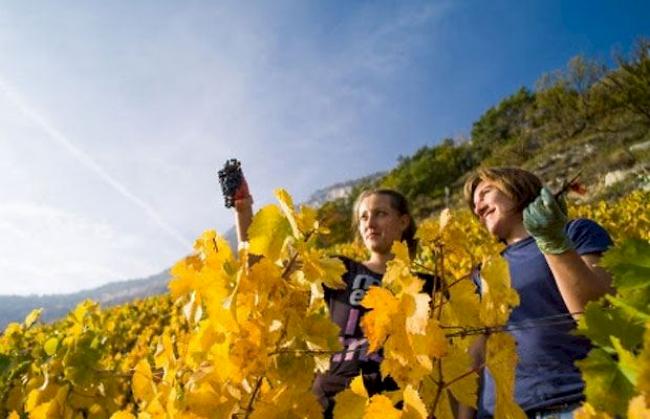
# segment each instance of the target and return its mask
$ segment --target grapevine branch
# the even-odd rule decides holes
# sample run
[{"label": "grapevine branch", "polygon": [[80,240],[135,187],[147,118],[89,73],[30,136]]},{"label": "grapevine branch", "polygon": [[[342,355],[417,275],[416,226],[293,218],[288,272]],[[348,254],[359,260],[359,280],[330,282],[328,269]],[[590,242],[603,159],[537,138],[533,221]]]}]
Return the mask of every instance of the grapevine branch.
[{"label": "grapevine branch", "polygon": [[440,271],[439,279],[441,287],[440,292],[440,303],[438,307],[437,320],[439,321],[442,317],[442,310],[444,303],[444,297],[447,290],[447,285],[444,276],[445,271],[444,266],[444,247],[440,245],[440,253],[439,257]]},{"label": "grapevine branch", "polygon": [[465,328],[461,326],[443,326],[447,329],[457,328],[462,330],[444,335],[449,338],[456,337],[462,337],[474,335],[485,335],[494,333],[537,328],[555,326],[575,324],[573,316],[583,314],[583,312],[574,312],[570,313],[543,317],[537,319],[523,322],[518,322],[507,325],[481,327],[479,328]]},{"label": "grapevine branch", "polygon": [[[459,331],[446,333],[445,337],[449,338],[458,337],[463,337],[475,335],[485,335],[511,331],[571,324],[575,322],[572,316],[582,314],[582,312],[571,313],[541,317],[535,320],[523,322],[512,323],[508,325],[473,328],[468,328],[465,326],[440,325],[440,329],[457,330]],[[358,348],[354,349],[345,349],[341,351],[325,350],[279,349],[268,354],[272,356],[283,354],[318,355],[329,355],[337,353],[349,353],[362,352],[366,348]],[[381,346],[383,346],[389,337],[388,336]]]},{"label": "grapevine branch", "polygon": [[[299,255],[299,251],[294,251],[294,252],[289,261],[283,270],[281,277],[286,280],[293,271],[293,269]],[[305,234],[305,236],[304,241],[307,242],[312,234],[313,234],[313,231],[311,231]]]},{"label": "grapevine branch", "polygon": [[478,373],[481,369],[485,367],[485,363],[481,363],[481,364],[467,371],[459,376],[444,384],[445,388],[449,388],[450,387],[457,382],[469,376],[474,373]]},{"label": "grapevine branch", "polygon": [[442,360],[437,358],[437,362],[438,376],[441,377],[441,380],[436,382],[437,386],[437,389],[436,394],[434,400],[432,404],[431,412],[435,412],[436,409],[442,395],[442,392],[445,388],[444,383],[442,380],[443,375],[442,366]]},{"label": "grapevine branch", "polygon": [[579,170],[575,176],[569,180],[565,180],[563,183],[562,187],[555,194],[554,192],[554,197],[556,200],[570,188],[574,185],[581,174],[583,170]]},{"label": "grapevine branch", "polygon": [[411,263],[415,266],[423,270],[427,273],[431,274],[435,274],[435,270],[422,264],[414,260]]},{"label": "grapevine branch", "polygon": [[[263,380],[265,376],[263,373],[257,380],[253,391],[250,399],[246,408],[246,412],[245,419],[248,419],[253,410],[253,405],[261,387]],[[276,350],[273,352],[278,352],[280,351],[279,347],[283,339],[286,337],[287,333],[288,319],[288,315],[286,315],[284,323],[284,327],[276,344]]]},{"label": "grapevine branch", "polygon": [[359,349],[339,351],[329,350],[312,350],[306,349],[308,350],[294,349],[280,349],[269,353],[269,356],[281,355],[282,354],[289,354],[312,355],[329,355],[341,352],[342,353],[352,353],[360,350]]},{"label": "grapevine branch", "polygon": [[246,412],[245,419],[248,419],[253,410],[253,404],[261,387],[262,382],[264,378],[264,375],[261,375],[257,380],[255,386],[255,387],[251,395],[251,397],[246,408]]}]

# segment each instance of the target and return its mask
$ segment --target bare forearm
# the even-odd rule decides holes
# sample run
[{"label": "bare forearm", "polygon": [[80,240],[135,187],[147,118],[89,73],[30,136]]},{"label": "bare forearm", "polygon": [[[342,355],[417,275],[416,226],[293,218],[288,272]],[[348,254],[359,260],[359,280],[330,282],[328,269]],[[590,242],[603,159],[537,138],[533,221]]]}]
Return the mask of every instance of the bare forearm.
[{"label": "bare forearm", "polygon": [[472,419],[474,418],[476,414],[476,410],[473,408],[460,404],[459,403],[457,418],[460,419]]},{"label": "bare forearm", "polygon": [[245,200],[240,200],[236,202],[235,206],[236,216],[235,220],[236,222],[236,226],[238,243],[242,243],[248,241],[248,229],[252,222],[253,213],[252,204],[252,200],[248,199],[243,202]]},{"label": "bare forearm", "polygon": [[583,312],[586,305],[589,301],[596,300],[611,290],[611,276],[603,269],[597,266],[600,256],[596,255],[588,255],[580,256],[573,249],[557,255],[546,254],[545,257],[554,277],[559,290],[568,309],[572,313]]}]

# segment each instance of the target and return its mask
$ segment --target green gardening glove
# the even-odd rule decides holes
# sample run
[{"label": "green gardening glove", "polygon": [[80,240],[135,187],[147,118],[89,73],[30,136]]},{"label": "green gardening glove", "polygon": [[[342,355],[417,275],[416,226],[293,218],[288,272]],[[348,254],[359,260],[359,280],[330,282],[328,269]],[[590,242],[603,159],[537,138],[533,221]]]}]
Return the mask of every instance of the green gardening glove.
[{"label": "green gardening glove", "polygon": [[558,202],[550,191],[544,187],[541,191],[539,196],[523,210],[523,225],[535,240],[540,250],[546,254],[559,254],[575,247],[565,233],[565,226],[568,221],[566,210],[562,203]]}]

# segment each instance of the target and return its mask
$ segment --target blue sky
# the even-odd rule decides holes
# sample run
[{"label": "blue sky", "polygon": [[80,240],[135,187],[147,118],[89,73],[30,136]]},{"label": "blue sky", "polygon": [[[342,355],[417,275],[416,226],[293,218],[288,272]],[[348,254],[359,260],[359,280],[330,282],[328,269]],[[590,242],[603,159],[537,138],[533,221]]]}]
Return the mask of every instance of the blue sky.
[{"label": "blue sky", "polygon": [[336,2],[274,1],[265,2],[151,1],[28,2],[16,0],[0,2],[0,186],[0,294],[68,292],[115,280],[156,274],[190,251],[192,240],[208,227],[224,232],[232,225],[232,214],[223,208],[216,182],[216,170],[229,157],[241,158],[258,207],[272,201],[272,189],[283,186],[300,202],[318,188],[394,167],[398,157],[449,137],[468,137],[472,123],[488,108],[523,85],[531,88],[543,73],[562,68],[573,55],[582,54],[611,62],[612,50],[629,51],[638,36],[650,36],[650,4],[646,1],[529,1]]}]

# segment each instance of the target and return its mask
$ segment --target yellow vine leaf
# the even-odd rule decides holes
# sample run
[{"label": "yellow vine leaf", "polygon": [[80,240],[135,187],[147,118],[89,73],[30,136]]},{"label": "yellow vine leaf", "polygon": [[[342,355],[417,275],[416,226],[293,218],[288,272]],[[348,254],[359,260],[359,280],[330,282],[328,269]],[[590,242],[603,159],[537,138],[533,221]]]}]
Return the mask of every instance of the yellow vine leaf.
[{"label": "yellow vine leaf", "polygon": [[637,380],[637,387],[640,392],[645,395],[645,402],[646,406],[650,406],[650,322],[647,322],[645,326],[643,349],[642,350],[638,357],[638,366],[639,370]]},{"label": "yellow vine leaf", "polygon": [[97,395],[95,391],[89,390],[75,389],[69,396],[67,400],[67,404],[75,409],[79,409],[90,410],[96,403],[97,399]]},{"label": "yellow vine leaf", "polygon": [[622,374],[632,383],[637,383],[637,379],[640,366],[634,354],[623,346],[618,338],[614,336],[610,336],[610,340],[618,356],[618,364]]},{"label": "yellow vine leaf", "polygon": [[430,311],[430,302],[431,298],[426,294],[422,293],[416,294],[407,294],[402,296],[402,308],[406,315],[406,331],[410,334],[419,334],[424,335],[427,331],[427,327],[429,323]]},{"label": "yellow vine leaf", "polygon": [[367,403],[368,399],[356,394],[349,389],[346,389],[335,396],[335,404],[333,412],[333,417],[337,419],[358,419],[363,416]]},{"label": "yellow vine leaf", "polygon": [[126,410],[121,410],[116,412],[111,415],[110,419],[136,419],[136,416],[135,416],[130,412]]},{"label": "yellow vine leaf", "polygon": [[22,411],[24,403],[24,394],[22,386],[15,386],[9,391],[6,400],[6,404],[5,408],[12,410],[18,410]]},{"label": "yellow vine leaf", "polygon": [[35,390],[31,390],[27,396],[25,404],[25,409],[28,413],[29,412],[33,411],[38,405],[42,403],[41,400],[41,396],[44,392],[38,389],[33,389]]},{"label": "yellow vine leaf", "polygon": [[298,238],[302,235],[297,223],[296,219],[296,215],[292,198],[286,190],[279,188],[274,191],[274,195],[278,200],[280,204],[280,207],[291,227],[292,232],[294,237]]},{"label": "yellow vine leaf", "polygon": [[230,354],[230,345],[232,341],[232,338],[226,333],[224,341],[215,344],[208,350],[213,363],[219,367],[214,369],[214,373],[219,377],[219,381],[226,382],[230,379],[237,382],[241,381],[243,378],[237,365],[231,361]]},{"label": "yellow vine leaf", "polygon": [[443,324],[452,325],[460,327],[481,327],[482,323],[480,319],[480,308],[481,306],[479,297],[477,293],[475,284],[468,278],[459,281],[448,289],[449,297],[445,302],[442,311],[441,321]]},{"label": "yellow vine leaf", "polygon": [[613,419],[610,415],[604,412],[597,412],[593,406],[588,403],[584,403],[581,407],[574,412],[574,419]]},{"label": "yellow vine leaf", "polygon": [[403,396],[404,405],[402,417],[404,419],[428,419],[428,414],[427,409],[425,405],[417,391],[409,384],[404,391]]},{"label": "yellow vine leaf", "polygon": [[9,323],[6,327],[3,333],[3,337],[10,340],[19,336],[22,332],[22,327],[20,324],[16,323]]},{"label": "yellow vine leaf", "polygon": [[371,397],[368,405],[366,408],[362,419],[399,419],[402,412],[394,407],[392,401],[387,396],[379,394]]},{"label": "yellow vine leaf", "polygon": [[395,256],[392,260],[388,262],[385,273],[382,280],[382,284],[397,293],[404,291],[413,294],[420,292],[424,283],[421,279],[411,273],[410,266],[410,259],[407,245],[403,242],[395,241],[392,246],[391,251]]},{"label": "yellow vine leaf", "polygon": [[363,376],[359,375],[352,380],[349,385],[350,390],[361,397],[368,398],[368,394],[363,381]]},{"label": "yellow vine leaf", "polygon": [[455,419],[454,413],[451,404],[450,398],[447,390],[443,390],[440,398],[435,410],[434,415],[436,419]]},{"label": "yellow vine leaf", "polygon": [[283,248],[285,240],[291,233],[291,226],[279,208],[274,205],[269,205],[264,207],[256,213],[248,230],[249,242],[249,249],[250,253],[265,256],[274,261],[279,258]]},{"label": "yellow vine leaf", "polygon": [[423,244],[429,244],[435,241],[440,237],[441,231],[439,221],[431,218],[430,218],[419,224],[415,237]]},{"label": "yellow vine leaf", "polygon": [[155,394],[155,386],[153,380],[153,376],[148,362],[146,359],[142,359],[137,364],[134,371],[132,381],[132,388],[134,396],[137,400],[148,402],[152,400]]},{"label": "yellow vine leaf", "polygon": [[312,207],[301,205],[300,207],[300,211],[295,214],[297,224],[299,231],[303,232],[307,232],[315,230],[323,234],[328,233],[327,229],[326,229],[319,225],[318,216],[318,211]]},{"label": "yellow vine leaf", "polygon": [[294,386],[304,388],[311,388],[314,377],[314,372],[315,362],[313,357],[309,356],[302,356],[291,353],[282,353],[273,357],[274,360],[273,367],[267,374],[267,379],[271,382],[275,383],[279,382],[286,383],[290,383]]},{"label": "yellow vine leaf", "polygon": [[[428,319],[423,332],[420,327],[409,329],[407,316],[412,316],[416,311],[416,304],[412,294],[402,293],[398,301],[398,309],[389,315],[390,324],[385,328],[389,336],[380,340],[385,340],[384,347],[384,354],[385,358],[381,365],[382,374],[392,376],[402,388],[409,384],[415,385],[432,371],[433,364],[432,360],[446,355],[448,347],[447,340],[435,319]],[[423,301],[428,301],[428,297],[423,294],[416,294],[426,297]],[[376,309],[367,314],[372,314]],[[364,326],[364,331],[368,331]]]},{"label": "yellow vine leaf", "polygon": [[48,402],[41,404],[36,407],[30,411],[29,418],[32,419],[49,419],[56,414],[56,407],[54,402]]},{"label": "yellow vine leaf", "polygon": [[45,419],[60,418],[64,417],[64,413],[66,404],[66,400],[69,392],[69,386],[63,386],[61,387],[57,387],[56,394],[52,399],[45,403],[41,404],[31,411],[29,413],[30,419]]},{"label": "yellow vine leaf", "polygon": [[525,419],[526,415],[513,399],[514,393],[515,368],[518,360],[516,350],[516,344],[514,339],[509,334],[503,333],[496,333],[489,336],[486,347],[486,366],[489,370],[494,380],[496,389],[495,390],[496,396],[495,417],[511,418],[514,419],[520,418]]},{"label": "yellow vine leaf", "polygon": [[[205,352],[209,351],[218,340],[223,340],[223,334],[217,332],[214,327],[214,323],[210,320],[204,320],[199,323],[198,327],[192,335],[187,343],[186,350],[186,357],[185,362],[189,364],[190,366],[195,367],[201,362]],[[158,358],[162,353],[157,352],[155,356],[155,361],[157,365],[165,362],[166,354],[162,358]],[[196,362],[192,362],[194,358],[198,358]],[[225,309],[224,313],[228,313]]]},{"label": "yellow vine leaf", "polygon": [[232,414],[235,400],[230,397],[217,393],[211,385],[207,383],[203,383],[195,386],[189,391],[185,393],[185,401],[186,405],[190,411],[202,417],[215,417],[216,412],[222,412],[218,417],[230,417],[229,414]]},{"label": "yellow vine leaf", "polygon": [[366,248],[361,244],[357,242],[350,243],[344,243],[336,244],[325,250],[328,255],[334,255],[343,256],[358,262],[364,261],[368,259],[369,254]]},{"label": "yellow vine leaf", "polygon": [[185,317],[190,324],[194,324],[198,323],[201,319],[203,315],[203,306],[201,302],[201,298],[200,294],[196,291],[192,291],[190,294],[190,299],[183,307],[183,313]]},{"label": "yellow vine leaf", "polygon": [[9,415],[8,419],[20,419],[20,416],[14,409]]},{"label": "yellow vine leaf", "polygon": [[30,391],[27,397],[25,405],[25,410],[28,412],[34,411],[38,406],[53,399],[56,395],[60,387],[54,384],[50,383],[49,384],[45,383],[43,387],[36,388]]},{"label": "yellow vine leaf", "polygon": [[405,242],[399,241],[395,241],[392,246],[391,251],[395,257],[391,261],[399,262],[404,265],[408,266],[410,262],[409,251],[407,246]]},{"label": "yellow vine leaf", "polygon": [[93,403],[88,410],[88,417],[91,418],[104,418],[108,416],[108,413],[104,407],[97,403]]},{"label": "yellow vine leaf", "polygon": [[363,382],[362,376],[356,376],[350,383],[349,387],[335,396],[335,403],[333,415],[336,419],[357,419],[362,417],[368,402],[368,395]]},{"label": "yellow vine leaf", "polygon": [[500,326],[506,324],[510,314],[511,309],[519,305],[519,297],[517,293],[510,285],[510,277],[507,263],[503,258],[497,257],[492,257],[485,262],[481,270],[481,293],[480,318],[486,326]]},{"label": "yellow vine leaf", "polygon": [[[447,354],[448,346],[447,340],[439,326],[437,320],[430,318],[429,296],[418,292],[418,288],[407,286],[394,298],[397,303],[397,310],[387,312],[389,322],[384,327],[385,333],[379,334],[378,345],[383,343],[385,358],[381,366],[381,370],[384,375],[391,375],[403,389],[407,384],[416,385],[422,378],[430,373],[433,367],[432,359],[442,357]],[[371,315],[378,310],[386,310],[387,304],[382,304],[366,315]],[[372,336],[372,331],[369,335],[362,318],[362,326],[367,337]],[[389,290],[384,290],[385,295],[390,295]]]},{"label": "yellow vine leaf", "polygon": [[300,259],[302,263],[301,271],[303,272],[305,280],[311,283],[315,283],[319,285],[321,282],[331,289],[341,289],[345,287],[345,283],[341,279],[342,275],[346,272],[345,266],[341,260],[337,258],[331,258],[324,256],[322,252],[316,249],[300,249]]},{"label": "yellow vine leaf", "polygon": [[629,406],[627,414],[628,419],[650,419],[650,409],[646,403],[643,395],[639,395],[630,400]]},{"label": "yellow vine leaf", "polygon": [[308,388],[297,389],[287,385],[282,385],[268,390],[267,392],[263,392],[262,396],[255,404],[251,419],[317,418],[322,415],[322,408],[315,397]]},{"label": "yellow vine leaf", "polygon": [[439,218],[439,222],[440,230],[444,230],[445,229],[447,225],[449,225],[453,218],[451,211],[449,208],[444,208],[441,212]]},{"label": "yellow vine leaf", "polygon": [[171,367],[173,368],[176,362],[176,358],[174,354],[173,344],[169,335],[167,332],[164,332],[162,336],[161,336],[154,355],[154,360],[156,368],[162,368],[166,371]]},{"label": "yellow vine leaf", "polygon": [[479,375],[475,372],[467,375],[468,371],[472,370],[473,358],[466,352],[455,348],[455,351],[451,351],[449,355],[442,360],[442,364],[443,376],[448,382],[462,376],[466,376],[452,384],[448,387],[455,399],[466,406],[476,407]]},{"label": "yellow vine leaf", "polygon": [[[286,280],[282,278],[282,269],[270,259],[263,258],[252,266],[249,270],[247,275],[241,275],[238,288],[233,294],[236,292],[236,302],[237,318],[247,318],[251,312],[259,311],[263,312],[286,298],[288,285]],[[218,300],[214,303],[219,304]]]},{"label": "yellow vine leaf", "polygon": [[202,256],[205,265],[213,269],[218,270],[222,269],[224,265],[233,259],[233,254],[231,249],[229,243],[214,230],[205,230],[195,242],[194,247],[195,251]]},{"label": "yellow vine leaf", "polygon": [[190,293],[193,290],[197,288],[197,275],[202,264],[197,256],[189,256],[181,260],[174,265],[171,270],[172,279],[168,285],[172,298],[175,300]]},{"label": "yellow vine leaf", "polygon": [[29,329],[40,317],[43,311],[42,307],[31,311],[26,317],[24,321],[24,325],[26,329]]},{"label": "yellow vine leaf", "polygon": [[[447,388],[440,389],[441,385],[446,386],[440,381],[444,380],[448,381],[456,377],[454,374],[449,374],[448,369],[445,369],[445,362],[449,358],[446,357],[441,360],[436,362],[442,362],[442,374],[439,374],[439,370],[437,366],[420,382],[418,392],[421,398],[425,403],[428,408],[433,408],[433,400],[438,400],[435,406],[435,411],[431,412],[431,416],[440,419],[455,419],[454,412],[452,408],[451,398],[451,394]],[[454,356],[452,352],[449,356]]]},{"label": "yellow vine leaf", "polygon": [[314,313],[305,318],[304,328],[300,337],[309,343],[311,349],[334,351],[342,349],[339,339],[340,328],[330,320],[328,316]]},{"label": "yellow vine leaf", "polygon": [[378,287],[371,287],[368,291],[363,299],[361,304],[365,307],[372,310],[362,317],[361,324],[369,343],[369,352],[374,352],[381,346],[391,330],[391,325],[395,318],[399,314],[400,302],[389,290]]},{"label": "yellow vine leaf", "polygon": [[405,348],[401,351],[395,339],[391,338],[384,347],[385,357],[381,364],[380,369],[383,376],[390,376],[402,387],[411,383],[417,383],[430,373],[433,365],[428,357],[424,356],[415,357],[410,348]]},{"label": "yellow vine leaf", "polygon": [[145,410],[139,415],[141,415],[144,413],[149,414],[151,418],[160,419],[167,419],[167,413],[165,409],[161,403],[156,399],[154,399],[147,403]]},{"label": "yellow vine leaf", "polygon": [[435,319],[431,319],[427,326],[426,335],[427,337],[429,350],[426,352],[429,356],[439,358],[446,357],[449,352],[449,343],[443,331],[440,327],[438,323]]},{"label": "yellow vine leaf", "polygon": [[58,337],[53,337],[51,338],[50,338],[46,341],[45,342],[43,346],[44,350],[47,355],[52,356],[55,354],[57,349],[58,349],[60,341]]}]

